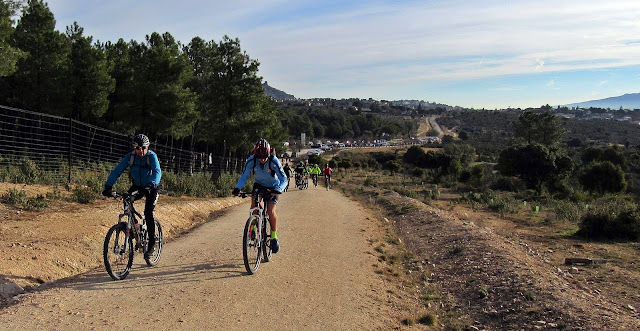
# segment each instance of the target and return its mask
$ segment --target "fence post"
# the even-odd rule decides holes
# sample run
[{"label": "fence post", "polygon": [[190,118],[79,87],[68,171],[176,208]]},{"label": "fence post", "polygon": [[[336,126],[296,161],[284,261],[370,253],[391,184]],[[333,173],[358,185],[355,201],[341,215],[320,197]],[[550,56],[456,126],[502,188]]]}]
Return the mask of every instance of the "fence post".
[{"label": "fence post", "polygon": [[70,117],[69,120],[69,148],[68,173],[68,186],[71,187],[71,181],[72,173],[71,175],[72,169],[72,140],[73,142],[72,135],[72,127],[73,121]]}]

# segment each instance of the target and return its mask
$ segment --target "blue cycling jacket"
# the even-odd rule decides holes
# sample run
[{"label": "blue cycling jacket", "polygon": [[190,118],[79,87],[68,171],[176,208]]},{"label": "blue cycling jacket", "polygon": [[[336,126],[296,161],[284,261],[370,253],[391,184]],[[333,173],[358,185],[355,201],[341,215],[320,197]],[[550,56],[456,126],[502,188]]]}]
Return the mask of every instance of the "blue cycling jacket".
[{"label": "blue cycling jacket", "polygon": [[[130,173],[133,186],[146,186],[150,183],[153,183],[155,188],[159,185],[161,178],[161,171],[159,162],[156,154],[150,150],[142,157],[140,157],[134,153],[133,162],[130,167]],[[127,153],[116,167],[112,170],[107,179],[106,185],[112,187],[124,171],[129,165],[131,158],[131,153]]]},{"label": "blue cycling jacket", "polygon": [[255,170],[254,177],[254,182],[265,187],[275,189],[281,192],[287,187],[288,180],[281,164],[277,157],[271,155],[271,160],[267,159],[266,163],[262,165],[259,161],[255,160],[255,155],[251,155],[245,163],[243,172],[237,183],[236,188],[241,189],[243,188],[251,173],[251,172]]}]

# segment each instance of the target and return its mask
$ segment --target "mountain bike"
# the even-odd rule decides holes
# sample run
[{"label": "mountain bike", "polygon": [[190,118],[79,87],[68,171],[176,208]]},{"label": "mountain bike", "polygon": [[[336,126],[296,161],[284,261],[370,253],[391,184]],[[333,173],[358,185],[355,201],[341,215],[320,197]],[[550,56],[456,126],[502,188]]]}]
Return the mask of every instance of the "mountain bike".
[{"label": "mountain bike", "polygon": [[[117,199],[121,197],[123,204],[123,213],[119,214],[118,222],[109,229],[105,237],[103,251],[104,264],[107,272],[113,280],[121,280],[127,277],[132,267],[134,252],[146,253],[149,240],[147,228],[144,216],[135,210],[133,204],[138,191],[134,191],[130,193],[113,193],[113,197]],[[163,246],[163,239],[162,228],[159,222],[155,219],[155,235],[153,239],[155,242],[155,252],[149,257],[145,256],[145,261],[148,266],[156,266],[160,260]]]},{"label": "mountain bike", "polygon": [[304,189],[308,188],[308,183],[309,181],[307,176],[305,175],[299,175],[296,179],[296,187],[301,190]]},{"label": "mountain bike", "polygon": [[325,174],[325,186],[327,191],[328,191],[331,185],[331,176]]},{"label": "mountain bike", "polygon": [[318,181],[318,176],[319,175],[315,174],[313,176],[312,174],[312,179],[314,187],[315,188],[317,187]]},{"label": "mountain bike", "polygon": [[258,271],[262,258],[266,263],[272,260],[272,251],[270,245],[270,228],[269,217],[265,208],[266,204],[265,199],[271,198],[271,193],[264,189],[254,189],[252,193],[240,192],[239,196],[243,198],[251,196],[255,203],[255,207],[250,209],[250,215],[245,225],[243,233],[243,256],[245,268],[249,274],[254,274]]}]

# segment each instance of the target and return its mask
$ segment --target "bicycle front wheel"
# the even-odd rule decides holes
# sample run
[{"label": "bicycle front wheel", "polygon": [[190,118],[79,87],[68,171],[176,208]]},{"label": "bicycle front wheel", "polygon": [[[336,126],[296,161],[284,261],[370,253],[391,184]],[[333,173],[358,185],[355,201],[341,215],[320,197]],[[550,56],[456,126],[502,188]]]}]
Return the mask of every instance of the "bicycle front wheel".
[{"label": "bicycle front wheel", "polygon": [[[160,224],[157,220],[154,220],[155,228],[155,233],[154,237],[155,245],[155,249],[154,253],[147,258],[145,256],[145,261],[148,266],[154,266],[158,264],[160,260],[163,247],[163,239],[162,228]],[[148,236],[148,231],[147,234]]]},{"label": "bicycle front wheel", "polygon": [[257,216],[251,216],[246,223],[243,234],[243,256],[245,268],[249,274],[255,274],[260,266],[261,254],[261,240],[260,235],[258,232],[258,222],[259,220]]},{"label": "bicycle front wheel", "polygon": [[108,231],[104,240],[103,255],[105,267],[107,272],[113,280],[121,280],[127,277],[131,269],[133,261],[133,251],[132,238],[125,235],[126,223],[120,223],[111,227]]}]

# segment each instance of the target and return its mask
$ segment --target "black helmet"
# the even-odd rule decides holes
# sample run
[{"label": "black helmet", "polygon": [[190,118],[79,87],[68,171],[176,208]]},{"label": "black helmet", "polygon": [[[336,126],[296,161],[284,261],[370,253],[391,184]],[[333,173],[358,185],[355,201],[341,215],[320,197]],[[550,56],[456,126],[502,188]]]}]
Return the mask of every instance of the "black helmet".
[{"label": "black helmet", "polygon": [[255,144],[254,149],[254,153],[256,157],[261,159],[269,157],[270,151],[271,151],[271,147],[268,141],[263,138],[260,138]]},{"label": "black helmet", "polygon": [[143,134],[138,134],[134,136],[132,144],[134,148],[139,146],[144,147],[148,147],[150,143],[150,142],[147,136]]}]

